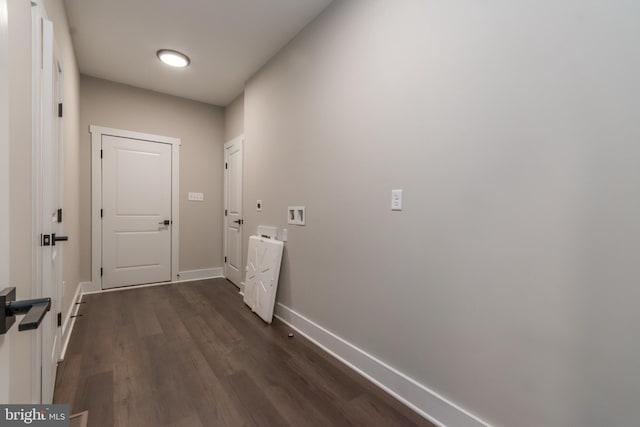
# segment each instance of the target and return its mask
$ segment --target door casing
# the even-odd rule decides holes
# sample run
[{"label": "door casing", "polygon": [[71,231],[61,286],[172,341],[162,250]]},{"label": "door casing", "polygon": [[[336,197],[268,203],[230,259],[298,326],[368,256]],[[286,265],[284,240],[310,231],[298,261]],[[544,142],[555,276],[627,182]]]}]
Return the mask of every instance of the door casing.
[{"label": "door casing", "polygon": [[179,174],[181,139],[92,125],[90,127],[92,150],[92,283],[83,290],[87,292],[103,290],[100,271],[102,266],[102,231],[100,211],[102,207],[102,173],[101,156],[102,136],[107,135],[168,144],[172,145],[171,192],[172,223],[171,232],[171,281],[179,281],[178,263],[179,259]]},{"label": "door casing", "polygon": [[[8,131],[9,121],[8,90],[9,86],[8,59],[8,23],[7,4],[6,0],[0,0],[0,235],[9,236],[9,135]],[[9,286],[9,267],[10,239],[3,237],[0,241],[0,289]],[[10,335],[0,335],[0,378],[10,378]],[[10,381],[0,381],[0,402],[7,404],[10,400]]]}]

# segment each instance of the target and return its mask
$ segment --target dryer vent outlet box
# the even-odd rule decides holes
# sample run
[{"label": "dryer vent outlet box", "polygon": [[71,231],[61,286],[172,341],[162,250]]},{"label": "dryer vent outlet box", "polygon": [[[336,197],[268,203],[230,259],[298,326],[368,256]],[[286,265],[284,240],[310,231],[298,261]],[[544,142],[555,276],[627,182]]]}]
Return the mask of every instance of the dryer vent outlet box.
[{"label": "dryer vent outlet box", "polygon": [[288,224],[299,225],[305,225],[306,221],[306,210],[305,206],[289,206],[287,213],[287,220]]}]

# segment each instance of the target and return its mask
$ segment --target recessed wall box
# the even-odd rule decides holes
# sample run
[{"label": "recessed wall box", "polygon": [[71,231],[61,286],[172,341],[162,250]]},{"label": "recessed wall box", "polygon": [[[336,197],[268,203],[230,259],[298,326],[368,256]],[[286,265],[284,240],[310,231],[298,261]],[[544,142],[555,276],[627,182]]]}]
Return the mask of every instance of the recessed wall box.
[{"label": "recessed wall box", "polygon": [[306,225],[306,206],[289,206],[287,212],[287,220],[288,224],[299,225]]}]

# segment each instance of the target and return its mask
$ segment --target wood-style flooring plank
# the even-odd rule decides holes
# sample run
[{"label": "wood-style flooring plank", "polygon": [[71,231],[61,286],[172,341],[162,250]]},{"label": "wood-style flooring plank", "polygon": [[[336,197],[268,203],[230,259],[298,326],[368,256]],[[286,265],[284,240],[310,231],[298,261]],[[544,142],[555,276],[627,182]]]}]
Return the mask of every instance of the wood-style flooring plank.
[{"label": "wood-style flooring plank", "polygon": [[89,426],[183,427],[218,426],[432,426],[429,422],[300,335],[289,338],[290,329],[277,319],[269,326],[245,306],[235,287],[223,278],[179,284],[141,288],[85,296],[69,344],[65,360],[59,365],[54,402],[70,404],[72,413],[89,410]]},{"label": "wood-style flooring plank", "polygon": [[[114,425],[113,410],[113,377],[111,372],[105,372],[85,377],[80,381],[78,393],[76,395],[71,413],[76,413],[84,411],[89,411],[90,416],[89,421],[89,425],[93,427],[105,427]],[[57,403],[55,399],[53,403]]]},{"label": "wood-style flooring plank", "polygon": [[55,393],[61,401],[70,402],[75,401],[76,393],[78,388],[77,385],[80,380],[80,369],[82,356],[79,354],[68,354],[67,359],[68,363],[62,364],[58,367],[56,380]]},{"label": "wood-style flooring plank", "polygon": [[250,425],[269,427],[270,426],[287,426],[289,425],[277,409],[269,400],[262,389],[261,390],[246,372],[238,372],[226,377],[223,382],[223,386],[238,409],[238,411],[250,420]]}]

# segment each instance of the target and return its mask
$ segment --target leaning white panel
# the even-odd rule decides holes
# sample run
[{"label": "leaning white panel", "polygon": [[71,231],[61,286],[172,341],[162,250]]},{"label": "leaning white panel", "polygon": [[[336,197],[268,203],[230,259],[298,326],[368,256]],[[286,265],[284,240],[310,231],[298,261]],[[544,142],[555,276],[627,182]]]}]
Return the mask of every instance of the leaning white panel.
[{"label": "leaning white panel", "polygon": [[273,315],[280,268],[284,246],[283,242],[272,239],[263,238],[259,236],[250,236],[249,241],[245,286],[244,302],[267,323],[271,323]]}]

